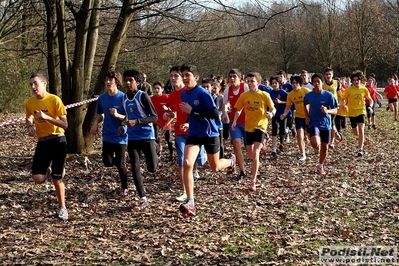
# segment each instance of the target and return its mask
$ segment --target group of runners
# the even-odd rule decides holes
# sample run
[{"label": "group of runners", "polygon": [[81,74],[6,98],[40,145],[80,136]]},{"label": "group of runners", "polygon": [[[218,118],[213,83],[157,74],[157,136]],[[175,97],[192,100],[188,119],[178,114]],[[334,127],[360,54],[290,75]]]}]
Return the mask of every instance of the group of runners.
[{"label": "group of runners", "polygon": [[[277,158],[277,148],[282,151],[290,133],[297,139],[299,151],[298,160],[306,161],[305,139],[309,140],[314,152],[320,155],[316,171],[325,176],[324,163],[330,149],[334,148],[335,142],[343,143],[341,130],[345,125],[346,117],[349,117],[352,130],[358,137],[356,156],[364,155],[364,132],[367,116],[370,129],[375,127],[375,107],[378,95],[373,76],[366,79],[361,71],[354,71],[350,77],[351,86],[347,86],[333,78],[333,69],[327,68],[323,74],[315,73],[310,79],[306,70],[289,78],[283,70],[268,79],[270,86],[262,83],[262,76],[256,72],[250,72],[244,78],[238,69],[230,69],[225,87],[216,79],[201,79],[196,65],[186,64],[170,68],[170,82],[174,89],[170,94],[164,94],[164,85],[160,82],[154,82],[152,97],[140,90],[141,74],[134,70],[127,70],[121,75],[118,71],[110,70],[105,75],[106,92],[99,96],[96,109],[97,117],[91,129],[91,134],[98,134],[102,122],[102,159],[106,167],[117,166],[120,178],[119,196],[126,197],[129,193],[126,160],[126,150],[129,155],[135,187],[140,199],[134,209],[143,210],[149,206],[140,167],[141,154],[145,155],[146,169],[150,172],[155,172],[163,149],[160,135],[164,136],[169,153],[161,158],[173,162],[176,150],[181,191],[175,200],[183,202],[178,208],[183,215],[196,215],[196,206],[194,200],[194,180],[200,176],[197,167],[207,161],[214,172],[226,169],[229,175],[235,174],[237,164],[240,178],[247,176],[242,148],[244,143],[246,153],[251,162],[249,190],[256,191],[260,152],[267,151],[268,124],[271,123],[272,158]],[[40,183],[51,175],[55,186],[60,207],[58,215],[62,220],[69,217],[65,205],[65,190],[62,180],[65,170],[66,143],[64,134],[67,124],[65,108],[58,97],[46,92],[47,81],[43,75],[37,74],[31,77],[30,84],[34,95],[26,104],[26,125],[30,136],[36,135],[39,139],[33,161],[32,174],[35,182]],[[391,84],[384,92],[397,121],[397,99],[399,92],[398,86]],[[228,139],[232,140],[233,152],[227,160],[223,143]],[[124,82],[126,93],[120,92]],[[174,134],[174,146],[172,140]]]}]

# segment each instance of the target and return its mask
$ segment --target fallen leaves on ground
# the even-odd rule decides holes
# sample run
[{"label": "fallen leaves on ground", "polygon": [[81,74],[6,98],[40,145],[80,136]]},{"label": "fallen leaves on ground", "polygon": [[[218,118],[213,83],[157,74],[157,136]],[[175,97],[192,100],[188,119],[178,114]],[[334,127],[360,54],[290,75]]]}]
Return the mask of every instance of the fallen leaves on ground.
[{"label": "fallen leaves on ground", "polygon": [[[67,207],[69,212],[69,220],[61,221],[56,218],[57,202],[54,189],[50,181],[37,185],[31,180],[30,171],[36,140],[28,137],[23,126],[18,124],[0,128],[0,260],[1,264],[51,265],[55,264],[152,265],[255,265],[318,264],[318,248],[327,245],[381,245],[390,246],[398,244],[399,154],[399,123],[392,121],[393,114],[378,107],[376,130],[366,128],[366,154],[362,157],[356,157],[356,137],[352,135],[349,128],[344,131],[345,141],[329,153],[325,166],[326,176],[320,176],[316,171],[318,158],[307,143],[308,158],[305,163],[299,162],[296,141],[292,140],[285,147],[285,152],[278,153],[277,160],[272,160],[269,154],[262,154],[256,193],[249,191],[250,177],[238,181],[237,176],[226,176],[226,172],[212,173],[208,165],[199,168],[201,179],[195,182],[197,216],[188,218],[179,215],[178,204],[174,199],[181,191],[176,163],[165,163],[166,157],[161,157],[160,169],[154,174],[147,173],[143,160],[144,183],[151,207],[139,213],[132,208],[139,202],[129,170],[129,196],[123,199],[118,195],[119,187],[117,169],[103,167],[100,153],[102,141],[96,140],[95,152],[89,155],[68,155],[66,166],[67,174],[65,178]],[[226,142],[226,155],[233,151],[230,143]],[[245,159],[246,169],[250,172],[251,162]],[[1,120],[8,120],[10,116],[3,116]]]}]

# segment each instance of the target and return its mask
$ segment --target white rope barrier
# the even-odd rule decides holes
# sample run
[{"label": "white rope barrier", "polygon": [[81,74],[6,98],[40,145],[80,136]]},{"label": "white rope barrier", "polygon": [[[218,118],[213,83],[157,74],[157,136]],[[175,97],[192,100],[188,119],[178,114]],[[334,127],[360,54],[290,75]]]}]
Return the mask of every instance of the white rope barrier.
[{"label": "white rope barrier", "polygon": [[[64,107],[67,109],[83,105],[97,100],[98,98],[99,97],[94,97],[96,98],[93,98],[79,102],[67,105]],[[25,117],[21,117],[13,119],[0,123],[0,127],[6,126],[8,125],[15,124],[17,123],[25,120]]]}]

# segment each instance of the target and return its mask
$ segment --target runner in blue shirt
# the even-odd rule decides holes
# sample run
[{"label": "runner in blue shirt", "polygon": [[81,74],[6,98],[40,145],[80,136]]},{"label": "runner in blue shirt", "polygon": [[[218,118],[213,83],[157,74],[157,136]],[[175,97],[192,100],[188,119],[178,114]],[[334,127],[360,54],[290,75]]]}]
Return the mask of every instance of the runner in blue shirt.
[{"label": "runner in blue shirt", "polygon": [[181,95],[182,102],[179,105],[182,111],[188,114],[189,125],[188,132],[188,136],[184,151],[184,157],[183,176],[187,194],[187,203],[181,204],[179,208],[182,213],[186,215],[196,215],[196,209],[194,201],[194,196],[193,167],[202,144],[207,152],[208,161],[213,172],[230,167],[235,168],[235,157],[233,154],[231,159],[219,159],[219,149],[220,149],[218,128],[214,120],[219,118],[219,112],[209,91],[206,90],[197,84],[199,77],[199,73],[195,65],[184,64],[181,68],[183,82],[186,86],[186,90]]},{"label": "runner in blue shirt", "polygon": [[91,129],[92,134],[97,135],[98,133],[99,124],[103,121],[102,134],[103,143],[102,150],[102,156],[103,164],[107,167],[111,167],[114,165],[117,167],[121,181],[120,196],[127,196],[128,191],[127,186],[127,171],[126,162],[127,136],[121,136],[118,132],[118,127],[125,116],[125,112],[122,106],[122,98],[124,93],[118,90],[122,87],[122,76],[118,71],[110,70],[105,75],[105,83],[107,91],[99,96],[96,109],[97,117]]},{"label": "runner in blue shirt", "polygon": [[[141,210],[149,206],[143,183],[140,166],[140,162],[141,152],[143,152],[146,160],[146,167],[149,172],[156,172],[158,165],[158,158],[156,152],[156,146],[154,129],[152,123],[157,121],[158,117],[156,111],[148,94],[138,89],[138,85],[141,80],[141,76],[140,72],[133,70],[126,70],[123,75],[125,86],[127,91],[123,98],[123,106],[125,110],[126,117],[122,124],[123,125],[127,125],[128,143],[128,152],[132,169],[133,178],[137,192],[140,198],[138,205],[134,208],[137,210]],[[122,127],[118,128],[121,132]],[[123,130],[121,133],[123,136]]]},{"label": "runner in blue shirt", "polygon": [[[331,115],[335,115],[337,112],[337,103],[332,93],[323,90],[324,77],[322,74],[316,73],[311,78],[314,90],[305,94],[304,100],[306,120],[306,124],[308,125],[308,132],[310,136],[310,141],[311,145],[315,150],[315,154],[320,153],[319,160],[318,170],[320,174],[325,175],[323,164],[328,154],[328,144],[330,141],[330,131],[332,127]],[[309,111],[305,106],[309,104]]]},{"label": "runner in blue shirt", "polygon": [[276,109],[276,113],[271,122],[272,128],[272,150],[271,154],[275,159],[277,156],[277,132],[279,132],[280,142],[279,150],[284,151],[284,136],[288,133],[286,132],[287,122],[287,118],[285,117],[281,120],[281,115],[283,114],[286,107],[286,102],[288,93],[281,88],[280,78],[277,76],[272,76],[270,79],[270,83],[273,89],[269,92],[270,96],[274,103]]}]

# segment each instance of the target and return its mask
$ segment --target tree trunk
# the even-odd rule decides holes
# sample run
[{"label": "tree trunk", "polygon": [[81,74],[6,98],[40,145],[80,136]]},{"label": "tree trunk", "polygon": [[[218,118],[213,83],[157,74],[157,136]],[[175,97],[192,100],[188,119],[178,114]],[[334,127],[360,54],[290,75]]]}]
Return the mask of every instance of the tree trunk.
[{"label": "tree trunk", "polygon": [[56,65],[57,65],[56,61],[58,48],[57,37],[57,29],[56,24],[57,18],[55,1],[52,1],[44,1],[45,4],[47,17],[46,18],[46,30],[47,32],[46,37],[47,45],[48,49],[47,58],[49,85],[49,92],[56,95],[61,95],[61,85],[59,71]]},{"label": "tree trunk", "polygon": [[[69,99],[72,103],[80,102],[83,100],[85,79],[85,69],[86,49],[87,45],[89,28],[94,0],[84,0],[79,12],[75,13],[76,24],[76,28],[75,32],[76,34],[74,56],[71,72],[71,91]],[[85,151],[85,143],[82,126],[84,117],[84,109],[82,105],[68,110],[68,124],[69,129],[66,133],[67,139],[67,149],[69,153],[81,153]]]},{"label": "tree trunk", "polygon": [[[115,68],[119,53],[120,48],[122,44],[125,39],[127,30],[132,19],[134,15],[134,10],[132,9],[134,0],[125,0],[123,4],[119,18],[117,23],[111,35],[111,37],[100,72],[97,78],[94,90],[94,94],[99,95],[104,92],[104,76],[107,71],[112,68]],[[96,115],[96,102],[94,102],[89,105],[83,126],[85,139],[86,139],[86,151],[90,151],[92,148],[92,143],[93,137],[90,133],[90,129],[94,122]]]},{"label": "tree trunk", "polygon": [[[87,92],[89,92],[92,78],[92,74],[97,43],[98,39],[98,33],[100,18],[100,13],[97,8],[101,8],[101,0],[95,0],[91,17],[89,29],[87,50],[86,51],[85,70],[84,79],[85,77],[84,87]],[[91,152],[93,145],[94,136],[90,133],[91,123],[87,123],[86,120],[88,120],[86,114],[86,118],[83,124],[82,131],[83,129],[83,138],[85,142],[83,152]],[[96,101],[89,104],[96,106]],[[86,94],[90,98],[94,96]]]}]

